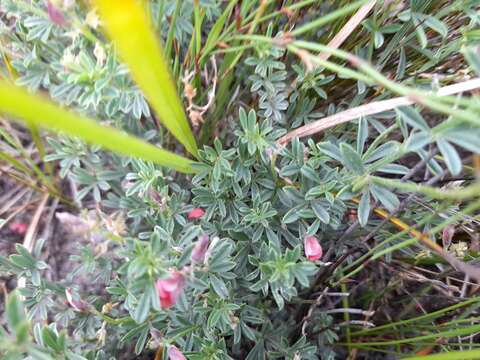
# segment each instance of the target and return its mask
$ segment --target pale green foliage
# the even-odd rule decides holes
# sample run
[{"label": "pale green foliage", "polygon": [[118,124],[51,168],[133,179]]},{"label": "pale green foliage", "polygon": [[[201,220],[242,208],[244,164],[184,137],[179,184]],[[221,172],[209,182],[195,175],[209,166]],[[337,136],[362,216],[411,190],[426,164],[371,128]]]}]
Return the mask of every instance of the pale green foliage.
[{"label": "pale green foliage", "polygon": [[[478,332],[478,297],[460,302],[464,273],[454,272],[440,256],[425,249],[409,231],[411,225],[452,252],[460,245],[455,237],[450,249],[442,232],[450,225],[466,239],[477,231],[478,187],[468,157],[480,151],[479,104],[476,95],[436,96],[435,89],[478,75],[478,1],[468,0],[391,2],[387,9],[381,1],[325,63],[314,55],[332,50],[324,46],[364,1],[346,2],[285,1],[282,8],[275,2],[241,1],[122,1],[96,0],[105,28],[95,26],[95,15],[80,2],[54,2],[66,18],[66,25],[52,23],[43,1],[5,0],[0,3],[3,74],[33,91],[43,90],[70,112],[10,86],[0,85],[0,108],[30,123],[64,132],[60,136],[49,135],[43,160],[55,168],[53,185],[41,169],[45,164],[25,151],[20,140],[1,128],[1,158],[26,177],[53,187],[74,188],[75,201],[85,207],[78,215],[61,203],[57,217],[79,245],[69,258],[73,268],[64,278],[51,282],[53,268],[42,251],[50,244],[40,241],[32,252],[18,244],[14,253],[0,258],[1,271],[25,280],[27,286],[8,296],[4,322],[0,323],[0,355],[8,359],[106,359],[162,356],[166,360],[169,346],[175,345],[189,360],[222,359],[343,359],[359,348],[358,356],[373,358],[384,352],[400,358],[434,345],[433,351],[474,350],[477,344],[458,338]],[[327,116],[370,102],[409,94],[421,99],[417,104],[359,118],[307,138],[295,139],[279,148],[277,141],[288,132]],[[170,276],[172,269],[182,270],[186,285],[172,307],[164,308],[154,283]],[[314,263],[305,257],[304,236],[315,235],[323,249],[323,257]],[[199,238],[208,234],[209,245],[203,261],[192,261]],[[460,260],[475,261],[479,254],[469,248]],[[194,116],[199,128],[191,130],[186,115]],[[181,156],[182,146],[198,159],[194,161]],[[442,187],[462,176],[458,189]],[[199,219],[189,213],[200,208],[205,212]],[[395,213],[395,218],[385,220],[381,212]],[[200,132],[207,144],[196,147]],[[104,30],[113,38],[113,45],[104,39]],[[397,216],[405,221],[407,228],[399,228]],[[350,53],[366,61],[351,60]]]}]

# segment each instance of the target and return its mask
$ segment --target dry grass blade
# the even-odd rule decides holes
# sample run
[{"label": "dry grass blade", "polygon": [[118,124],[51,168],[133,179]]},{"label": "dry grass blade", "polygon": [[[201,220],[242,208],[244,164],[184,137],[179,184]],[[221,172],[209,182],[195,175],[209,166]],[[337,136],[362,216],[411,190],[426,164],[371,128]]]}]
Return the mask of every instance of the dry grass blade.
[{"label": "dry grass blade", "polygon": [[[48,202],[49,194],[45,194],[36,210],[28,228],[24,238],[23,246],[31,253],[35,245],[37,229],[42,215]],[[26,277],[19,277],[17,288],[24,288],[26,284]]]},{"label": "dry grass blade", "polygon": [[[339,48],[348,37],[357,27],[364,19],[367,16],[374,6],[377,0],[372,0],[361,7],[349,20],[328,44],[329,47],[334,48]],[[328,60],[332,53],[323,53],[318,56],[323,60]]]},{"label": "dry grass blade", "polygon": [[49,198],[49,194],[44,194],[44,195],[32,219],[25,235],[23,244],[25,248],[32,252],[34,247],[35,241],[35,236],[39,222],[46,206]]},{"label": "dry grass blade", "polygon": [[[333,115],[325,117],[309,124],[303,126],[288,133],[277,141],[277,145],[281,146],[285,145],[294,138],[299,138],[315,134],[338,125],[361,117],[375,114],[394,109],[398,107],[410,105],[414,103],[414,99],[405,96],[396,98],[368,103]],[[443,87],[439,89],[436,95],[445,96],[469,91],[480,88],[480,77],[467,81]]]}]

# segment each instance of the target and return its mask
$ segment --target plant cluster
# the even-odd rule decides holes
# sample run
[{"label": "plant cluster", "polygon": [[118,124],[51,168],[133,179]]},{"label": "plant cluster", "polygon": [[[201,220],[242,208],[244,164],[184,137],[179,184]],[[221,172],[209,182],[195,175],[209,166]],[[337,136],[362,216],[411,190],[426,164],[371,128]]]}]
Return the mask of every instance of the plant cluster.
[{"label": "plant cluster", "polygon": [[[57,209],[55,219],[69,235],[64,241],[78,243],[74,251],[65,254],[71,271],[57,275],[45,253],[50,241],[40,238],[32,249],[17,243],[14,253],[0,256],[1,274],[17,279],[18,289],[5,296],[5,315],[0,322],[0,355],[6,359],[115,359],[148,358],[178,360],[222,359],[334,359],[385,353],[400,356],[416,353],[464,350],[478,355],[478,301],[475,282],[480,281],[478,265],[478,236],[480,130],[478,96],[469,92],[480,87],[479,32],[480,19],[477,0],[388,2],[362,1],[285,1],[283,7],[271,1],[151,0],[142,2],[105,0],[85,1],[3,0],[0,6],[0,50],[3,57],[0,85],[0,111],[10,117],[27,120],[25,129],[5,122],[0,129],[0,159],[10,166],[1,172],[48,196]],[[324,46],[367,6],[365,16],[340,44]],[[75,114],[16,88],[11,83],[45,94]],[[42,128],[57,131],[44,139]],[[150,22],[162,46],[157,48]],[[442,298],[436,305],[430,298]]]}]

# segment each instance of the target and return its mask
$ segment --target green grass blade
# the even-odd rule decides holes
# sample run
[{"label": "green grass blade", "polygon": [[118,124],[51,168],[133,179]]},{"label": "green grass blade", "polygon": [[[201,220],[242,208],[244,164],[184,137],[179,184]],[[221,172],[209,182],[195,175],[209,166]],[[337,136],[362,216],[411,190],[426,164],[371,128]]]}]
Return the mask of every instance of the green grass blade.
[{"label": "green grass blade", "polygon": [[194,15],[195,43],[195,54],[199,54],[199,53],[201,49],[201,28],[203,19],[201,15],[200,3],[199,0],[195,0],[194,3]]},{"label": "green grass blade", "polygon": [[4,161],[9,163],[18,170],[23,172],[26,174],[30,175],[34,172],[32,170],[22,163],[12,156],[2,151],[0,151],[0,160],[4,160]]},{"label": "green grass blade", "polygon": [[294,36],[298,36],[302,34],[320,27],[335,20],[336,19],[347,15],[364,5],[368,0],[361,0],[348,5],[343,6],[336,10],[330,13],[308,23],[298,28],[290,33]]},{"label": "green grass blade", "polygon": [[475,325],[464,327],[458,327],[458,328],[445,331],[441,331],[436,333],[431,333],[427,335],[418,336],[409,338],[405,338],[397,340],[376,341],[368,342],[358,342],[344,343],[344,345],[348,345],[353,347],[360,346],[388,346],[402,344],[415,343],[419,343],[425,340],[437,339],[442,337],[449,338],[474,334],[480,331],[480,325]]},{"label": "green grass blade", "polygon": [[412,357],[404,358],[404,360],[456,360],[461,360],[480,359],[480,350],[471,350],[469,351],[451,351],[443,353],[424,356],[416,356]]},{"label": "green grass blade", "polygon": [[197,156],[197,147],[180,99],[170,73],[168,64],[163,54],[162,48],[155,36],[150,19],[145,16],[146,12],[141,2],[134,0],[95,0],[94,2],[97,6],[107,32],[113,40],[122,58],[128,66],[134,79],[140,87],[165,126],[185,147],[192,155]]},{"label": "green grass blade", "polygon": [[216,43],[221,36],[221,32],[236,3],[236,0],[231,0],[220,17],[216,21],[208,35],[204,46],[202,50],[202,54],[199,62],[203,65],[205,60],[214,48]]},{"label": "green grass blade", "polygon": [[65,110],[61,108],[46,98],[30,94],[22,88],[0,81],[0,112],[25,120],[28,124],[74,136],[90,143],[100,145],[105,148],[124,155],[141,158],[176,170],[185,173],[193,173],[192,161],[186,158],[165,150],[160,149],[142,140],[110,127],[103,126],[92,120]]},{"label": "green grass blade", "polygon": [[390,328],[394,328],[397,326],[404,326],[411,323],[421,323],[422,321],[434,319],[438,317],[442,316],[446,313],[468,305],[473,304],[479,302],[480,298],[476,297],[465,301],[449,306],[420,316],[405,320],[394,322],[387,324],[355,332],[350,335],[355,336],[364,336],[368,333],[375,333],[382,329],[381,333],[385,330]]},{"label": "green grass blade", "polygon": [[[180,14],[181,6],[182,5],[180,0],[176,0],[175,5],[175,9],[170,21],[169,22],[169,30],[167,34],[167,37],[165,45],[165,53],[166,59],[170,59],[173,46],[173,42],[175,33],[176,24],[179,14]],[[192,40],[193,42],[193,37]]]}]

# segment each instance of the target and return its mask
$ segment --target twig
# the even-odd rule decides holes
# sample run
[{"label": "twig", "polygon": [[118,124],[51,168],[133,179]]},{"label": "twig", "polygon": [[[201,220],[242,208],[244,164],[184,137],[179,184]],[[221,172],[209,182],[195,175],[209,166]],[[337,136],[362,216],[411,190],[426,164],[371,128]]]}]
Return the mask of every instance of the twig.
[{"label": "twig", "polygon": [[376,327],[374,326],[376,325],[371,322],[360,320],[348,320],[350,321],[343,322],[338,324],[338,326],[357,325],[359,325],[365,327]]},{"label": "twig", "polygon": [[324,312],[328,314],[339,313],[343,313],[347,312],[351,314],[358,314],[368,316],[373,316],[375,313],[375,311],[366,310],[353,308],[338,308],[334,309],[327,310]]},{"label": "twig", "polygon": [[302,320],[303,324],[301,329],[302,335],[306,335],[306,327],[307,329],[309,319],[312,317],[313,311],[321,302],[323,298],[328,292],[329,288],[327,286],[320,294],[314,302],[308,309],[308,311],[306,315]]}]

